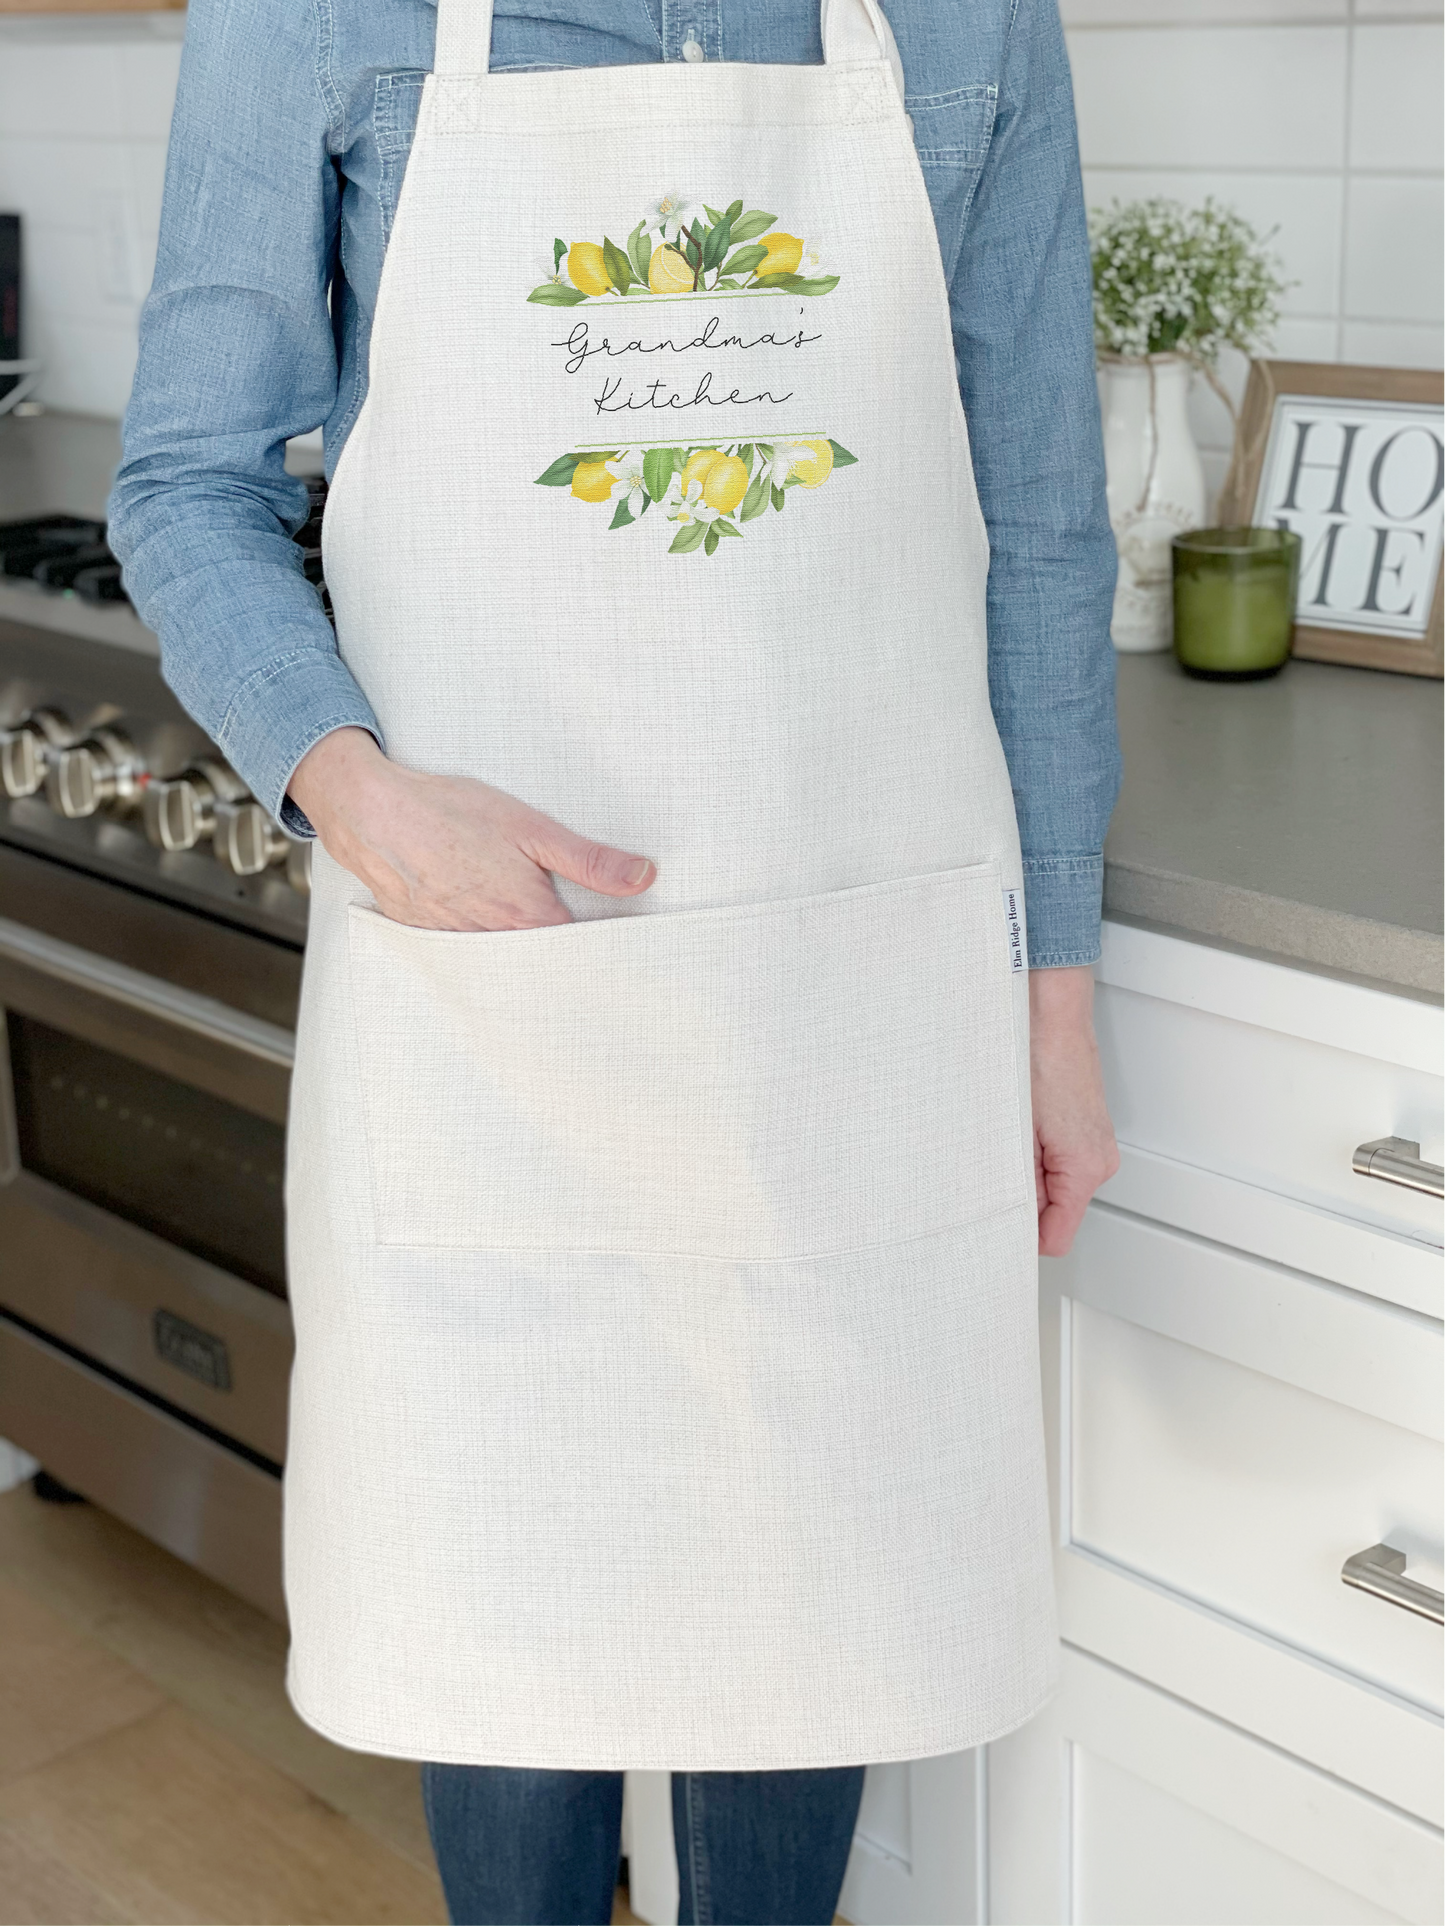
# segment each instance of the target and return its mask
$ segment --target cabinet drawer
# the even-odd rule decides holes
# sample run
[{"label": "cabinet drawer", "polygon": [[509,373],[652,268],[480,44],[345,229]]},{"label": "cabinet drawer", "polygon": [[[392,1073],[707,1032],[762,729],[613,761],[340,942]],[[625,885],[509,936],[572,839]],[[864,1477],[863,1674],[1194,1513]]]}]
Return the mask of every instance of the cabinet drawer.
[{"label": "cabinet drawer", "polygon": [[1035,1720],[987,1749],[991,1911],[996,1926],[1066,1920],[1084,1926],[1367,1926],[1370,1922],[1439,1920],[1440,1832],[1116,1669],[1066,1648],[1059,1694]]},{"label": "cabinet drawer", "polygon": [[1361,1143],[1391,1134],[1418,1141],[1426,1161],[1442,1162],[1440,1012],[1418,1002],[1146,932],[1109,924],[1100,971],[1097,1021],[1110,1103],[1120,1141],[1207,1170],[1221,1172],[1354,1220],[1440,1245],[1443,1207],[1437,1199],[1352,1172],[1352,1152]]},{"label": "cabinet drawer", "polygon": [[1061,1521],[1069,1545],[1422,1707],[1440,1709],[1442,1629],[1419,1615],[1343,1585],[1339,1572],[1346,1557],[1384,1541],[1406,1553],[1411,1577],[1441,1586],[1440,1339],[1434,1322],[1099,1206],[1087,1218],[1072,1255],[1057,1267],[1065,1301]]}]

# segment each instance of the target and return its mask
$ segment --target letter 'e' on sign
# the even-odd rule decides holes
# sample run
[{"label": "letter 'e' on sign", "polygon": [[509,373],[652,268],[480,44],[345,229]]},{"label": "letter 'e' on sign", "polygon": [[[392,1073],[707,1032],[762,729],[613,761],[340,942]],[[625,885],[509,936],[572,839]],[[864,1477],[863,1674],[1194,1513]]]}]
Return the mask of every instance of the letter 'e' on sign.
[{"label": "letter 'e' on sign", "polygon": [[1441,374],[1429,371],[1263,361],[1253,365],[1240,426],[1238,477],[1220,505],[1220,522],[1287,528],[1301,535],[1302,553],[1294,651],[1297,656],[1439,677],[1442,673],[1441,607],[1442,509],[1445,503],[1445,425]]}]

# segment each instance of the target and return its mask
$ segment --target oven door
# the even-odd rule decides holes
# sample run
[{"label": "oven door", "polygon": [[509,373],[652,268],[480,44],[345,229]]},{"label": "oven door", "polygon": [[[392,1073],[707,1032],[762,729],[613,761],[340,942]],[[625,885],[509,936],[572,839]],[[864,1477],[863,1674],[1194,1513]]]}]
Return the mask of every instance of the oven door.
[{"label": "oven door", "polygon": [[[283,1150],[293,1035],[281,1027],[6,919],[0,919],[0,988],[5,1048],[0,1054],[0,1319],[226,1448],[274,1482],[283,1458],[292,1327],[284,1297]],[[0,1433],[6,1433],[6,1398],[0,1381]]]}]

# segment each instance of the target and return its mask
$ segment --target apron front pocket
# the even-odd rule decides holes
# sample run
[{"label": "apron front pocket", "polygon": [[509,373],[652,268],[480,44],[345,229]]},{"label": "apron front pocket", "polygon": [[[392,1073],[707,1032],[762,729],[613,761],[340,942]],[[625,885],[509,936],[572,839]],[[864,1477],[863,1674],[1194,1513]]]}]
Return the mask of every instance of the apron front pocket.
[{"label": "apron front pocket", "polygon": [[379,1243],[390,1246],[629,1252],[761,1261],[824,1255],[938,1232],[1022,1203],[1029,1195],[1017,1035],[998,867],[994,863],[761,905],[603,917],[535,930],[461,934],[412,929],[355,904],[349,910],[351,992]]}]

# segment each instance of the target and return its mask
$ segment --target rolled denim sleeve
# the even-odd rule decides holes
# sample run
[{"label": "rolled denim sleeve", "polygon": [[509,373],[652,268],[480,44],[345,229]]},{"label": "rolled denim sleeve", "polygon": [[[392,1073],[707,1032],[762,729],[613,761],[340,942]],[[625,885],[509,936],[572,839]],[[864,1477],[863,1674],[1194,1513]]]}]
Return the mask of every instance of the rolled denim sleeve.
[{"label": "rolled denim sleeve", "polygon": [[337,653],[335,637],[291,536],[306,517],[306,484],[284,472],[285,441],[325,422],[337,406],[337,351],[328,294],[337,250],[339,200],[312,8],[307,0],[192,0],[172,129],[155,279],[141,316],[138,370],[124,426],[124,456],[109,503],[110,537],[138,612],[160,635],[165,680],[263,803],[298,835],[311,827],[283,792],[297,763],[314,742],[336,727],[354,723],[381,737],[372,709]]},{"label": "rolled denim sleeve", "polygon": [[1110,625],[1116,558],[1107,509],[1093,342],[1091,273],[1070,72],[1055,0],[1016,0],[1008,34],[992,135],[949,284],[954,339],[979,495],[991,545],[988,605],[990,695],[1013,785],[1022,845],[1030,966],[1044,968],[1091,963],[1099,954],[1104,838],[1120,781]]}]

